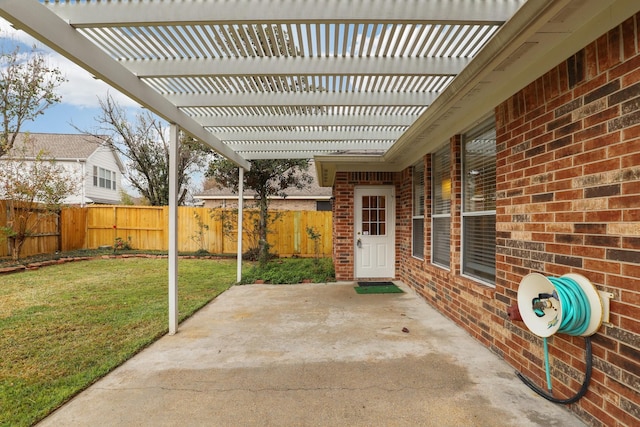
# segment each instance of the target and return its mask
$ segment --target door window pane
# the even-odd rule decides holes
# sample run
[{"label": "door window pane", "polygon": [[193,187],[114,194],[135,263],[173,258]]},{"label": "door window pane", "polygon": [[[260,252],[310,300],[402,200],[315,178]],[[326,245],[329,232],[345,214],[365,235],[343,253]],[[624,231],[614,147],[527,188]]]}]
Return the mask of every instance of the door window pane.
[{"label": "door window pane", "polygon": [[362,210],[361,214],[362,220],[362,232],[366,235],[386,235],[386,213],[385,202],[386,204],[385,196],[362,196]]}]

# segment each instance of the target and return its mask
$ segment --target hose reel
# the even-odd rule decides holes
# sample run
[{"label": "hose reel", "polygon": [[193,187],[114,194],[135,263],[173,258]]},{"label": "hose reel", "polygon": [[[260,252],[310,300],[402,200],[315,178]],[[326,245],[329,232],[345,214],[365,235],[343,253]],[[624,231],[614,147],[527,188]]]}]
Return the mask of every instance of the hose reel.
[{"label": "hose reel", "polygon": [[[543,338],[547,386],[548,392],[543,391],[519,372],[518,377],[533,390],[544,398],[553,402],[566,404],[573,403],[581,398],[587,391],[591,375],[592,364],[591,343],[590,337],[598,331],[603,322],[608,322],[609,310],[609,299],[613,295],[598,291],[588,279],[581,275],[572,273],[564,275],[558,278],[547,277],[539,273],[531,273],[523,278],[518,289],[517,304],[520,316],[529,330],[536,335]],[[557,333],[563,333],[573,336],[582,336],[585,340],[586,366],[585,379],[579,392],[570,399],[558,399],[552,396],[551,380],[547,338]]]}]

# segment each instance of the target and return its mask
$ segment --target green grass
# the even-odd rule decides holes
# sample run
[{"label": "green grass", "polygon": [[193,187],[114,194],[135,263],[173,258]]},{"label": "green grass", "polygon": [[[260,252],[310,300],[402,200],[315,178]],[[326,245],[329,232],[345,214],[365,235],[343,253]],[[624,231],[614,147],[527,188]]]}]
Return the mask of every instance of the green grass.
[{"label": "green grass", "polygon": [[259,279],[272,284],[294,284],[299,283],[306,279],[314,283],[322,283],[335,281],[335,272],[332,258],[283,258],[269,261],[266,266],[262,267],[255,265],[244,273],[241,282],[243,284],[249,284],[254,283]]},{"label": "green grass", "polygon": [[[2,276],[0,280],[0,426],[27,426],[33,424],[168,331],[167,286],[167,259],[130,258],[126,259],[102,259],[51,266],[37,270]],[[236,260],[206,260],[188,259],[179,261],[179,318],[183,320],[235,283]]]}]

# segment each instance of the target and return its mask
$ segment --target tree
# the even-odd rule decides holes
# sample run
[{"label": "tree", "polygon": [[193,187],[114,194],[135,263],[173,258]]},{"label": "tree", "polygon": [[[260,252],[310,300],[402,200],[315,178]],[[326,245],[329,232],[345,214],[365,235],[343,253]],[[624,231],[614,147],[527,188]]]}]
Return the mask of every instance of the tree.
[{"label": "tree", "polygon": [[[255,198],[259,207],[259,219],[258,223],[259,235],[259,260],[262,265],[269,260],[269,246],[267,242],[268,226],[268,213],[269,197],[276,196],[286,197],[286,189],[294,187],[300,189],[308,187],[312,181],[312,176],[308,173],[309,159],[262,159],[251,161],[251,169],[244,173],[244,189],[256,191]],[[237,194],[239,185],[239,176],[237,166],[216,154],[209,164],[206,176],[214,181],[219,188],[228,188]]]},{"label": "tree", "polygon": [[2,123],[2,127],[0,135],[0,158],[4,155],[14,146],[15,140],[23,125],[27,121],[32,121],[38,116],[43,114],[46,109],[62,99],[55,91],[58,86],[66,80],[57,68],[48,67],[43,56],[33,49],[30,55],[21,55],[20,48],[16,47],[13,51],[9,52],[0,49],[0,112]]},{"label": "tree", "polygon": [[[164,206],[169,204],[169,143],[167,129],[163,122],[147,111],[136,115],[133,124],[128,120],[126,111],[108,94],[105,99],[99,99],[101,114],[95,118],[99,129],[92,131],[75,128],[80,132],[92,135],[102,141],[125,159],[126,167],[125,177],[140,194],[151,206]],[[209,150],[202,144],[182,133],[178,149],[178,203],[183,204],[189,187],[190,173],[195,166],[204,167]]]},{"label": "tree", "polygon": [[41,223],[50,216],[59,214],[64,199],[75,192],[79,183],[77,177],[49,157],[45,151],[34,153],[27,136],[24,141],[24,145],[18,150],[16,146],[4,157],[0,171],[0,199],[4,199],[7,206],[7,220],[5,226],[0,227],[0,234],[9,240],[13,260],[19,260],[21,250],[27,238],[36,234]]}]

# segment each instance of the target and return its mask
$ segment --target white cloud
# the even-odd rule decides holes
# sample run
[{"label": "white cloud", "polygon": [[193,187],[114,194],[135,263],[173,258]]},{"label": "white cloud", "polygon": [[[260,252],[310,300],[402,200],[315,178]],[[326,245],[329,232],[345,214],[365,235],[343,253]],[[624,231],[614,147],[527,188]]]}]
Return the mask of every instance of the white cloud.
[{"label": "white cloud", "polygon": [[138,107],[138,104],[100,80],[95,79],[92,75],[80,67],[36,40],[24,32],[16,30],[5,20],[0,17],[0,38],[29,46],[35,46],[37,50],[46,56],[49,66],[59,68],[68,81],[63,84],[58,88],[58,92],[62,97],[62,104],[83,108],[91,108],[98,107],[98,97],[103,98],[109,93],[124,107]]}]

